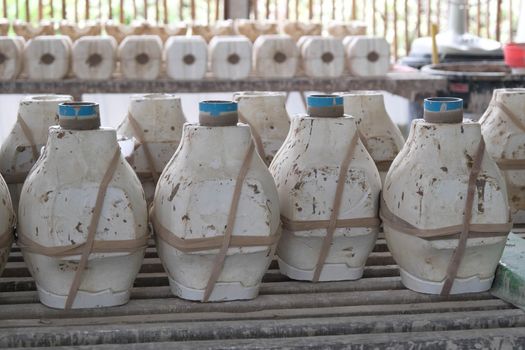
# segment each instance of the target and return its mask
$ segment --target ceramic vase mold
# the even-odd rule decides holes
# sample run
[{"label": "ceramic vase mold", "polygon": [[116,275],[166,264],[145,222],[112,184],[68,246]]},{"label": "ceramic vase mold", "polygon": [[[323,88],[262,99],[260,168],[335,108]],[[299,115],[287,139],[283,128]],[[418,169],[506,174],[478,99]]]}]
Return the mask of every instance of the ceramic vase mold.
[{"label": "ceramic vase mold", "polygon": [[343,98],[336,95],[313,95],[308,97],[308,115],[299,115],[293,118],[289,134],[270,166],[270,170],[275,180],[279,195],[283,231],[277,252],[280,271],[292,279],[311,281],[329,281],[357,279],[361,277],[367,257],[374,247],[380,224],[378,216],[381,183],[379,174],[372,159],[359,139],[355,118],[343,115]]},{"label": "ceramic vase mold", "polygon": [[419,292],[443,295],[484,291],[490,288],[499,259],[505,246],[506,237],[510,230],[509,207],[504,179],[496,164],[486,152],[479,123],[468,120],[463,121],[462,99],[444,97],[425,99],[425,119],[414,120],[406,143],[394,161],[386,177],[382,194],[381,216],[389,249],[400,268],[402,282],[406,287]]},{"label": "ceramic vase mold", "polygon": [[77,78],[88,80],[106,80],[111,78],[116,68],[116,56],[117,44],[115,39],[110,36],[84,36],[75,41],[72,52],[72,66],[73,72]]},{"label": "ceramic vase mold", "polygon": [[40,300],[45,305],[56,308],[87,308],[120,305],[128,302],[133,282],[140,268],[147,243],[148,227],[146,203],[139,179],[121,155],[114,129],[101,128],[97,104],[86,102],[68,102],[59,105],[59,125],[50,128],[48,140],[42,155],[25,182],[21,195],[18,216],[18,236],[24,259],[36,283]]},{"label": "ceramic vase mold", "polygon": [[344,21],[330,21],[326,27],[326,29],[329,35],[336,38],[342,39],[348,36],[353,36],[366,35],[367,26],[366,23],[358,21],[342,22]]},{"label": "ceramic vase mold", "polygon": [[491,104],[480,120],[482,133],[485,140],[488,153],[497,163],[506,181],[508,197],[512,213],[515,230],[522,230],[525,223],[525,152],[525,140],[525,88],[517,89],[498,89],[494,90]]},{"label": "ceramic vase mold", "polygon": [[11,201],[8,187],[7,186],[1,175],[0,176],[0,250],[0,276],[2,276],[3,271],[7,262],[8,258],[14,238],[13,234],[15,222],[15,213]]},{"label": "ceramic vase mold", "polygon": [[381,76],[387,74],[390,68],[390,46],[386,39],[381,37],[365,36],[348,36],[343,41],[346,50],[347,63],[347,67],[350,73],[355,76],[359,76],[363,77],[368,76]]},{"label": "ceramic vase mold", "polygon": [[286,138],[290,125],[290,120],[286,108],[286,93],[282,92],[275,92],[254,91],[250,92],[240,92],[234,93],[234,99],[238,104],[238,112],[241,123],[249,124],[257,151],[265,163],[269,165]]},{"label": "ceramic vase mold", "polygon": [[343,74],[345,66],[345,60],[344,47],[340,39],[318,36],[310,36],[301,46],[302,65],[306,75],[312,77],[338,77]]},{"label": "ceramic vase mold", "polygon": [[27,41],[35,37],[40,36],[51,36],[55,34],[54,26],[53,22],[46,20],[42,20],[35,26],[31,23],[25,21],[19,20],[15,20],[12,24],[13,29],[17,36],[21,36]]},{"label": "ceramic vase mold", "polygon": [[159,76],[162,65],[162,53],[163,51],[162,42],[158,36],[154,35],[129,35],[120,44],[118,50],[118,56],[120,63],[120,68],[124,77],[128,79],[135,79],[154,80]]},{"label": "ceramic vase mold", "polygon": [[155,230],[158,253],[167,272],[172,292],[183,299],[206,301],[224,301],[242,299],[251,299],[257,296],[262,278],[273,257],[275,246],[279,237],[279,208],[278,197],[274,182],[267,168],[255,151],[248,125],[238,124],[237,106],[234,102],[218,101],[200,102],[199,124],[185,124],[181,144],[162,174],[156,189],[154,202],[151,212],[151,220]]},{"label": "ceramic vase mold", "polygon": [[233,22],[230,18],[230,20],[225,20],[217,21],[212,24],[195,22],[191,24],[191,35],[198,35],[202,37],[208,44],[214,36],[227,36],[236,35],[233,26]]},{"label": "ceramic vase mold", "polygon": [[403,146],[405,141],[399,129],[394,123],[388,114],[385,107],[383,94],[378,91],[349,91],[351,92],[341,93],[344,101],[344,108],[345,114],[355,117],[359,132],[361,133],[362,141],[376,164],[383,183],[385,177],[392,162]]},{"label": "ceramic vase mold", "polygon": [[236,80],[243,79],[249,76],[252,66],[252,43],[244,36],[239,35],[237,36],[219,36],[215,37],[211,40],[209,45],[210,61],[210,69],[214,77],[221,79],[229,79]]},{"label": "ceramic vase mold", "polygon": [[59,80],[66,77],[70,70],[72,43],[69,37],[61,35],[53,36],[38,36],[28,41],[25,46],[24,53],[24,68],[26,73],[30,79],[43,80]]},{"label": "ceramic vase mold", "polygon": [[0,37],[0,80],[7,80],[16,79],[22,71],[23,65],[23,53],[25,41],[21,36],[11,37],[6,36],[4,37]]},{"label": "ceramic vase mold", "polygon": [[208,46],[204,39],[200,36],[178,36],[171,37],[167,40],[165,45],[164,54],[166,61],[166,70],[169,77],[173,79],[182,80],[198,80],[203,78],[206,73],[208,64],[207,60],[208,54]]},{"label": "ceramic vase mold", "polygon": [[294,40],[289,35],[262,35],[255,41],[253,54],[254,66],[254,70],[259,77],[280,78],[293,77],[296,73],[298,67],[299,57],[299,50]]},{"label": "ceramic vase mold", "polygon": [[36,95],[26,97],[22,99],[19,105],[17,120],[2,145],[0,152],[0,172],[4,177],[9,189],[13,205],[16,211],[18,207],[19,198],[23,183],[40,155],[40,151],[47,141],[49,127],[58,123],[57,116],[57,108],[60,103],[71,101],[72,97],[68,95]]},{"label": "ceramic vase mold", "polygon": [[157,181],[164,168],[173,155],[181,140],[183,125],[186,121],[182,109],[180,97],[169,94],[141,94],[132,96],[129,106],[128,114],[117,129],[117,134],[134,140],[135,147],[131,156],[128,160],[142,182],[147,202],[152,202]]},{"label": "ceramic vase mold", "polygon": [[72,21],[62,20],[59,25],[60,30],[61,34],[66,35],[74,42],[82,37],[89,36],[99,36],[101,33],[102,25],[97,21],[92,20],[81,23],[76,23]]},{"label": "ceramic vase mold", "polygon": [[252,43],[261,35],[278,34],[278,27],[277,22],[268,20],[239,19],[236,19],[234,23],[235,30],[237,34],[246,36]]},{"label": "ceramic vase mold", "polygon": [[281,30],[283,34],[289,35],[293,40],[297,42],[302,36],[318,36],[322,34],[322,23],[312,22],[287,21],[281,26]]}]

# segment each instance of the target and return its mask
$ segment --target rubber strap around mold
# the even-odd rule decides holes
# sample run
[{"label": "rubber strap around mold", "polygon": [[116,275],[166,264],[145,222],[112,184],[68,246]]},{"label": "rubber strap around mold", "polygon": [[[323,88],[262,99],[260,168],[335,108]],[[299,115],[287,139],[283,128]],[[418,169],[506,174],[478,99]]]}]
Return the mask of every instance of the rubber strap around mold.
[{"label": "rubber strap around mold", "polygon": [[13,240],[14,240],[14,237],[12,232],[13,230],[14,229],[10,228],[1,234],[0,235],[0,249],[2,249],[9,248],[8,244]]},{"label": "rubber strap around mold", "polygon": [[501,102],[497,101],[492,104],[492,106],[497,108],[501,110],[505,115],[507,115],[516,126],[523,131],[525,131],[525,125],[517,115]]},{"label": "rubber strap around mold", "polygon": [[129,111],[127,117],[130,124],[136,137],[140,144],[143,148],[145,157],[148,164],[149,170],[155,184],[158,182],[159,177],[159,173],[155,169],[155,165],[154,158],[149,148],[148,144],[144,139],[144,134],[140,126],[137,121]]},{"label": "rubber strap around mold", "polygon": [[[18,235],[18,245],[26,252],[48,256],[49,257],[60,258],[78,255],[81,255],[87,242],[80,243],[64,246],[57,246],[51,247],[42,245],[23,234],[19,230]],[[91,253],[111,253],[134,252],[147,247],[147,243],[149,236],[144,236],[136,239],[124,240],[110,240],[94,241],[92,246]]]},{"label": "rubber strap around mold", "polygon": [[[175,235],[165,227],[161,225],[154,215],[152,215],[151,220],[157,237],[179,251],[187,253],[198,252],[215,249],[220,249],[224,240],[223,236],[219,236],[200,238],[195,238],[189,239],[181,238]],[[230,242],[230,247],[245,247],[268,246],[275,244],[278,240],[277,234],[273,234],[270,236],[250,236],[232,235]]]},{"label": "rubber strap around mold", "polygon": [[[381,198],[380,211],[380,217],[384,225],[386,225],[395,230],[427,240],[436,240],[457,239],[461,233],[463,225],[462,224],[432,229],[422,229],[418,228],[401,218],[392,213],[384,201],[384,198]],[[512,227],[512,223],[506,223],[502,224],[470,224],[469,237],[490,237],[503,236],[508,234]]]},{"label": "rubber strap around mold", "polygon": [[262,159],[264,163],[268,166],[265,152],[261,136],[260,135],[256,129],[244,116],[240,111],[238,111],[238,115],[239,121],[248,125],[249,125],[251,132],[252,137],[254,141],[259,155]]},{"label": "rubber strap around mold", "polygon": [[470,228],[470,222],[472,218],[472,210],[476,188],[476,181],[480,172],[485,150],[485,145],[483,137],[482,137],[477,150],[469,176],[466,201],[463,216],[463,220],[462,229],[457,246],[452,255],[451,259],[447,268],[446,277],[441,293],[442,297],[449,295],[451,290],[465,252]]},{"label": "rubber strap around mold", "polygon": [[120,160],[120,150],[118,146],[112,158],[99,186],[99,187],[93,212],[88,229],[87,237],[81,256],[77,270],[72,283],[66,300],[65,309],[70,309],[74,303],[78,290],[80,286],[83,272],[87,266],[88,258],[92,251],[94,245],[96,233],[108,186],[113,177]]},{"label": "rubber strap around mold", "polygon": [[314,271],[313,282],[319,281],[320,276],[330,249],[333,241],[334,232],[337,227],[337,221],[342,201],[343,192],[347,176],[350,163],[353,157],[354,152],[359,140],[359,134],[356,132],[353,137],[345,154],[341,164],[331,213],[326,235],[325,235],[315,269]]},{"label": "rubber strap around mold", "polygon": [[18,115],[17,119],[24,135],[28,141],[32,150],[33,158],[35,162],[36,162],[39,157],[39,153],[32,133],[31,130],[20,115]]}]

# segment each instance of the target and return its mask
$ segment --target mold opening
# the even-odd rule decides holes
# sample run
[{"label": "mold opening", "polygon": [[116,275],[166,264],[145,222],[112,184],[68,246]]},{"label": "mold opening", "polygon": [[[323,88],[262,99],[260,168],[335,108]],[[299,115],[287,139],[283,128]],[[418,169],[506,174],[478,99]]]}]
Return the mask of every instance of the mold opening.
[{"label": "mold opening", "polygon": [[282,52],[279,51],[275,53],[273,57],[274,61],[278,63],[283,63],[287,58],[286,54],[285,54]]},{"label": "mold opening", "polygon": [[96,53],[92,54],[87,58],[86,63],[89,67],[95,67],[101,64],[103,60],[103,58],[99,53]]},{"label": "mold opening", "polygon": [[141,53],[135,56],[135,61],[139,64],[144,65],[148,63],[150,59],[148,54],[144,53]]},{"label": "mold opening", "polygon": [[232,54],[230,54],[227,58],[227,60],[229,63],[234,65],[239,63],[240,61],[240,56],[238,54],[234,53]]},{"label": "mold opening", "polygon": [[194,55],[192,54],[188,54],[183,57],[183,62],[187,65],[191,65],[195,63],[196,59]]},{"label": "mold opening", "polygon": [[42,55],[40,59],[40,63],[43,64],[48,65],[52,64],[55,60],[55,59],[54,55],[47,53],[43,55]]},{"label": "mold opening", "polygon": [[334,56],[333,53],[329,52],[326,52],[322,54],[321,59],[324,63],[329,63],[333,61],[334,60]]},{"label": "mold opening", "polygon": [[375,62],[379,60],[379,54],[375,51],[371,51],[367,56],[367,60],[370,62]]}]

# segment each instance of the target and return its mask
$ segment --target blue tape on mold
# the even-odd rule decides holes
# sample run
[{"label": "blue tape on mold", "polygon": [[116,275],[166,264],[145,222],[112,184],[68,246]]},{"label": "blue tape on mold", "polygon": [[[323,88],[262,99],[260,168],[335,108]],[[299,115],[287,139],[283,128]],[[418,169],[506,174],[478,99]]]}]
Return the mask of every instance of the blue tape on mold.
[{"label": "blue tape on mold", "polygon": [[329,95],[311,95],[307,97],[307,105],[311,107],[329,107],[341,105],[343,104],[343,97],[341,96]]},{"label": "blue tape on mold", "polygon": [[59,117],[64,118],[92,117],[99,114],[98,109],[98,103],[88,103],[78,102],[80,103],[72,102],[74,103],[68,102],[70,103],[63,103],[59,104],[58,109]]},{"label": "blue tape on mold", "polygon": [[459,110],[463,110],[463,101],[461,98],[449,97],[434,97],[432,98],[428,98],[424,100],[424,110],[431,112],[442,112]]},{"label": "blue tape on mold", "polygon": [[216,117],[223,113],[232,112],[237,112],[237,103],[230,101],[204,101],[199,103],[199,112],[209,113],[211,116]]}]

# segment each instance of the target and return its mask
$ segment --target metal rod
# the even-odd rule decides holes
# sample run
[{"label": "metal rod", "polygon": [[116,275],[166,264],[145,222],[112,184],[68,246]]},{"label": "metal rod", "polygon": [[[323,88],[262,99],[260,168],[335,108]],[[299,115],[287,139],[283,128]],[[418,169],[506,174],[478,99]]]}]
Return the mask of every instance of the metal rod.
[{"label": "metal rod", "polygon": [[163,0],[164,22],[166,24],[170,23],[169,22],[169,19],[168,4],[167,0]]},{"label": "metal rod", "polygon": [[309,0],[309,20],[312,20],[313,18],[313,0]]},{"label": "metal rod", "polygon": [[336,16],[336,0],[332,0],[332,20],[335,20]]},{"label": "metal rod", "polygon": [[86,0],[85,3],[85,18],[86,20],[90,18],[90,4],[89,0]]},{"label": "metal rod", "polygon": [[54,19],[54,5],[53,0],[49,0],[49,5],[50,9],[49,10],[50,18]]},{"label": "metal rod", "polygon": [[196,18],[196,11],[195,0],[191,0],[190,7],[191,5],[191,17],[194,22]]},{"label": "metal rod", "polygon": [[66,19],[67,15],[66,2],[66,0],[62,0],[61,4],[62,14],[62,19]]},{"label": "metal rod", "polygon": [[4,18],[8,18],[7,4],[7,0],[3,0],[3,16]]},{"label": "metal rod", "polygon": [[285,19],[289,19],[290,15],[290,0],[286,0]]},{"label": "metal rod", "polygon": [[148,20],[148,2],[147,0],[143,0],[144,15],[144,19]]},{"label": "metal rod", "polygon": [[357,7],[356,0],[352,0],[351,7],[352,11],[351,18],[352,20],[356,20],[357,18]]},{"label": "metal rod", "polygon": [[265,5],[265,15],[266,19],[269,19],[270,13],[270,0],[266,0]]},{"label": "metal rod", "polygon": [[299,0],[295,0],[295,18],[297,22],[299,19]]},{"label": "metal rod", "polygon": [[19,13],[20,13],[19,4],[19,0],[15,0],[15,18],[18,19],[20,18]]},{"label": "metal rod", "polygon": [[416,19],[417,37],[421,37],[421,9],[422,7],[421,0],[417,0],[417,14]]},{"label": "metal rod", "polygon": [[219,0],[216,0],[215,3],[216,4],[215,11],[215,20],[218,21],[220,17],[220,9],[218,8],[220,8],[219,4],[220,6]]}]

